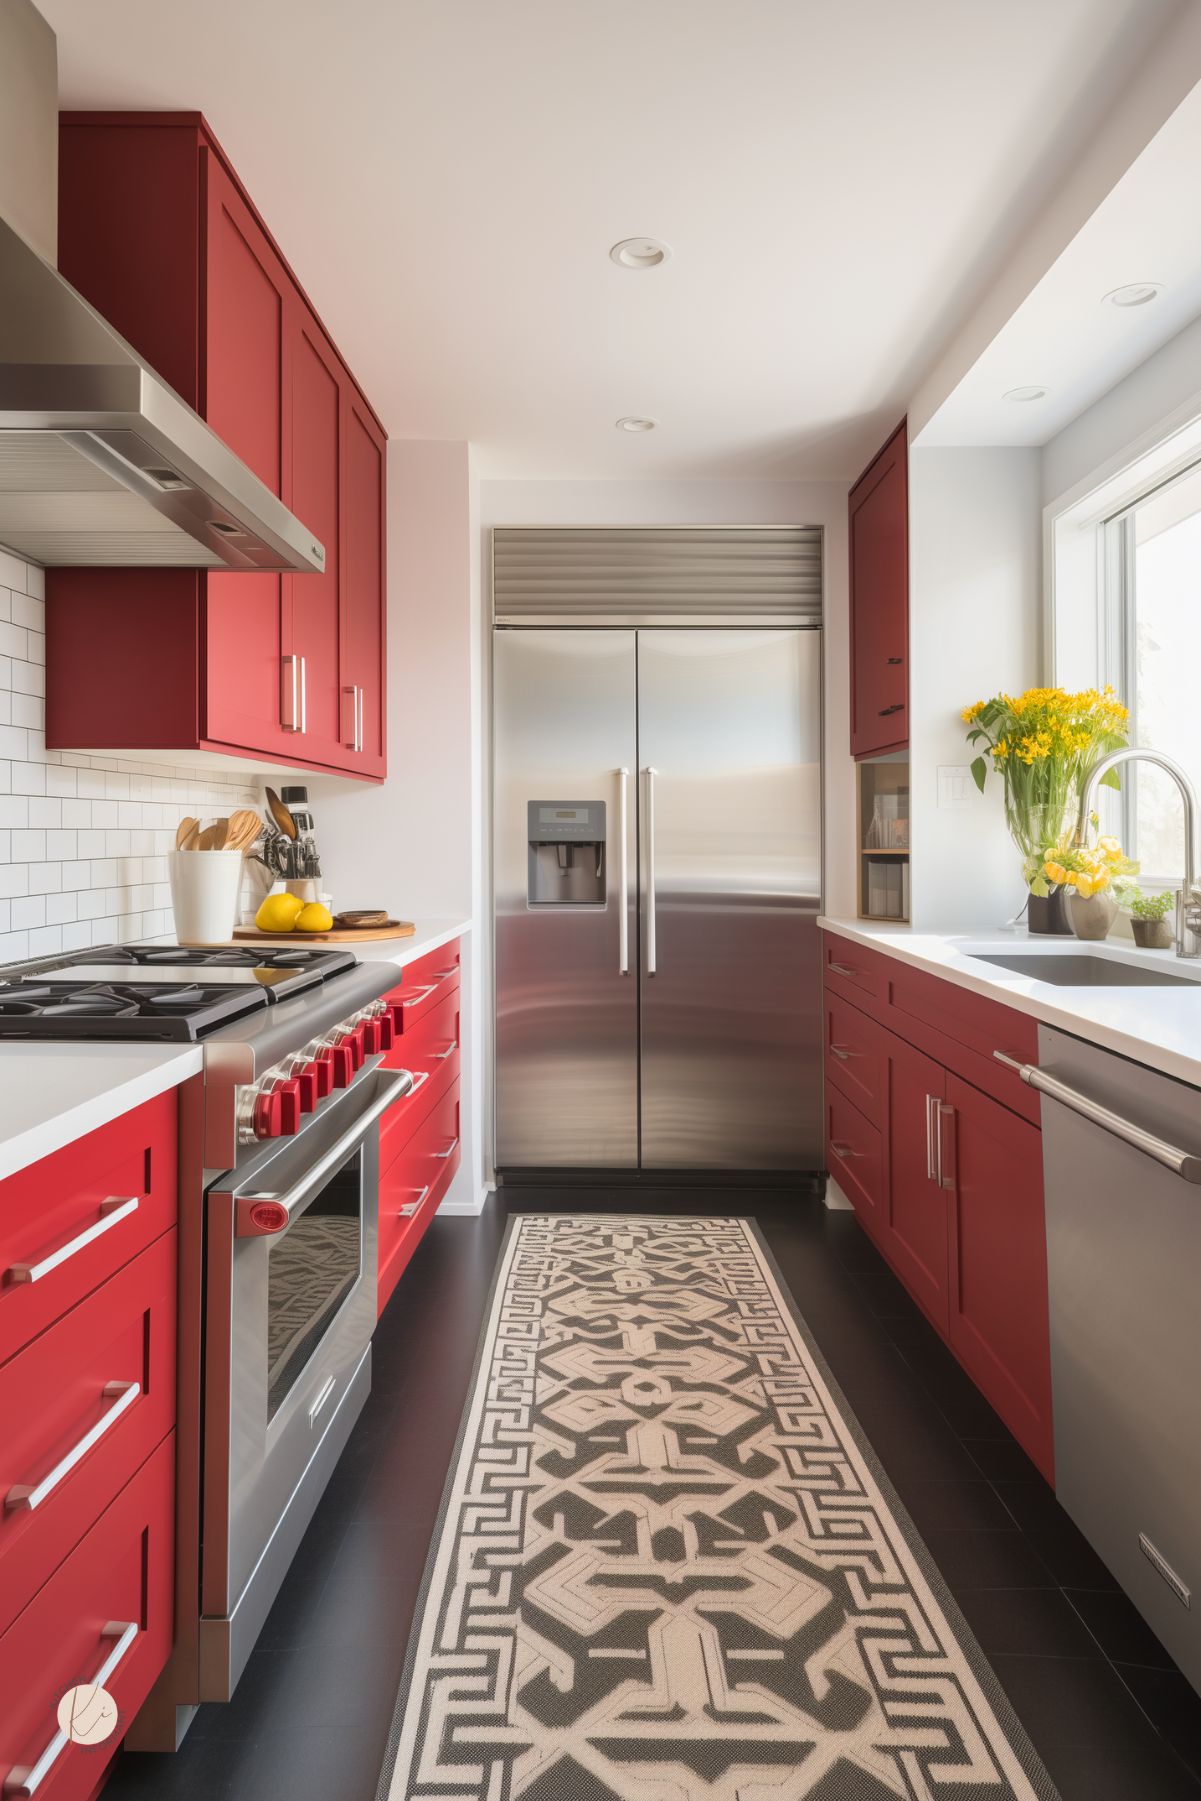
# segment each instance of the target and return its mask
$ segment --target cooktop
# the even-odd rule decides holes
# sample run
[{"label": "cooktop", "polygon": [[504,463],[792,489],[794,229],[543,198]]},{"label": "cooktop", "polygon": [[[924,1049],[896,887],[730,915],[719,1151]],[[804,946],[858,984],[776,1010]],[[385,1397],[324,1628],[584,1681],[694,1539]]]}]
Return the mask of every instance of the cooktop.
[{"label": "cooktop", "polygon": [[0,1039],[112,1039],[193,1041],[267,1006],[314,990],[356,965],[357,959],[349,952],[322,949],[229,947],[194,949],[167,946],[113,945],[8,969],[0,978]]}]

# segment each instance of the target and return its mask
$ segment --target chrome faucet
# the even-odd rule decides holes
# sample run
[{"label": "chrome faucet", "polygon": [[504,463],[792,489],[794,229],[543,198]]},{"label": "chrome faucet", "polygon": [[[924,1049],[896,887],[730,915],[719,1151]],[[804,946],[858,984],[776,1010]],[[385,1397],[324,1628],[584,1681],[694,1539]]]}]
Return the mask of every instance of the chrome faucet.
[{"label": "chrome faucet", "polygon": [[1110,753],[1093,765],[1084,779],[1074,841],[1077,846],[1085,845],[1097,789],[1103,777],[1114,768],[1133,761],[1143,761],[1162,769],[1173,779],[1180,792],[1184,809],[1184,877],[1182,887],[1176,891],[1176,955],[1186,958],[1201,957],[1201,874],[1197,862],[1198,845],[1201,840],[1201,815],[1196,791],[1186,771],[1170,757],[1150,749],[1127,747]]}]

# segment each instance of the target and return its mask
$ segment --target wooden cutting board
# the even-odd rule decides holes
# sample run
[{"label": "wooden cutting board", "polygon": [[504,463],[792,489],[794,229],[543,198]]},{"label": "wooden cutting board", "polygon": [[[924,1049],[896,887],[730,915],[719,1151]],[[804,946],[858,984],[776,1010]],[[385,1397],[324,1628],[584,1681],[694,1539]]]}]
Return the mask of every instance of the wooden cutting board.
[{"label": "wooden cutting board", "polygon": [[350,929],[336,928],[326,931],[265,932],[255,927],[235,927],[233,935],[236,940],[254,940],[270,943],[349,943],[373,940],[412,937],[416,931],[413,922],[391,921],[384,925]]}]

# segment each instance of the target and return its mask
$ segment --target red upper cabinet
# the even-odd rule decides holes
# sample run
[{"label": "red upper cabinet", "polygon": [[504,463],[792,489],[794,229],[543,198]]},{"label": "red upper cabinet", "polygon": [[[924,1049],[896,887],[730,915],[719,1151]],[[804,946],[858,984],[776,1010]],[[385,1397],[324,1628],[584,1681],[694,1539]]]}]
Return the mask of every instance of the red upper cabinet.
[{"label": "red upper cabinet", "polygon": [[386,773],[383,659],[385,434],[199,114],[63,114],[60,135],[60,262],[64,272],[325,544],[326,572],[306,575],[232,574],[185,570],[52,570],[47,579],[47,743],[56,749],[204,749],[379,779]]},{"label": "red upper cabinet", "polygon": [[906,425],[903,421],[850,491],[849,502],[851,721],[851,753],[857,758],[901,750],[908,745],[908,494]]}]

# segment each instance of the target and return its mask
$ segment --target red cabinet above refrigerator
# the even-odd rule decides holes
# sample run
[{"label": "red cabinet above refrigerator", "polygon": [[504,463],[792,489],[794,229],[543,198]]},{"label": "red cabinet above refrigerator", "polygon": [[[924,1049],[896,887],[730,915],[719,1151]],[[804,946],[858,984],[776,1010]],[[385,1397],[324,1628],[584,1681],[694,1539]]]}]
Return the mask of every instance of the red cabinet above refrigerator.
[{"label": "red cabinet above refrigerator", "polygon": [[385,770],[385,434],[200,114],[67,113],[60,129],[60,266],[63,273],[154,366],[313,531],[327,549],[324,574],[231,574],[192,569],[56,569],[47,573],[47,744],[52,749],[147,751],[201,750],[382,780]]}]

